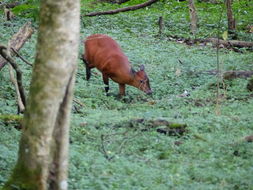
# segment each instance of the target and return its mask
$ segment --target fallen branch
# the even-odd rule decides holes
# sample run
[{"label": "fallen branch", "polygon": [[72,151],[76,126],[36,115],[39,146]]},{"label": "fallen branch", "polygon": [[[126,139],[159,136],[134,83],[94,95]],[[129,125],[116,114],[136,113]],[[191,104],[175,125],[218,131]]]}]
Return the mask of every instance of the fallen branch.
[{"label": "fallen branch", "polygon": [[[30,38],[33,33],[33,29],[30,22],[28,22],[14,35],[13,36],[10,40],[10,49],[14,48],[17,52],[22,47],[27,40],[28,39]],[[6,65],[7,61],[2,57],[0,57],[0,70]],[[12,57],[14,54],[14,52],[12,51],[10,51]]]},{"label": "fallen branch", "polygon": [[0,9],[4,8],[5,7],[11,9],[9,8],[13,8],[21,4],[20,2],[4,3],[1,3],[0,1]]},{"label": "fallen branch", "polygon": [[18,66],[13,59],[9,56],[7,52],[7,48],[4,46],[0,45],[0,55],[2,55],[6,61],[8,61],[15,70],[16,71],[16,75],[18,87],[21,99],[24,106],[26,105],[26,100],[24,90],[22,83],[22,73]]},{"label": "fallen branch", "polygon": [[122,12],[131,11],[143,8],[149,6],[154,3],[158,1],[159,0],[150,0],[144,3],[133,6],[121,8],[113,10],[106,11],[102,12],[95,12],[86,14],[85,16],[92,16],[105,15],[109,15],[116,14]]},{"label": "fallen branch", "polygon": [[253,71],[225,71],[227,72],[223,73],[223,79],[229,80],[237,78],[248,78],[252,76],[253,75]]}]

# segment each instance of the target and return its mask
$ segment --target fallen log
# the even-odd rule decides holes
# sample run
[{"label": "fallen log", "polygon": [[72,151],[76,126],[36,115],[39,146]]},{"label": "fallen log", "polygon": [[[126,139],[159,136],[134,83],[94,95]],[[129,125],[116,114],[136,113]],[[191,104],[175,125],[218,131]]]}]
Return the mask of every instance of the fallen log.
[{"label": "fallen log", "polygon": [[94,12],[86,14],[85,15],[85,16],[89,16],[89,17],[93,16],[104,15],[109,15],[116,14],[122,12],[131,11],[143,8],[149,6],[154,3],[158,1],[159,0],[150,0],[144,3],[133,6],[121,8],[113,10],[106,11],[102,12]]},{"label": "fallen log", "polygon": [[[27,22],[23,27],[21,27],[19,31],[15,34],[14,34],[10,40],[10,52],[11,56],[15,55],[15,52],[13,52],[12,48],[16,50],[17,51],[19,51],[26,41],[30,38],[34,31],[32,27],[31,26],[31,22]],[[7,61],[1,56],[0,57],[0,71],[6,65]]]},{"label": "fallen log", "polygon": [[2,114],[4,115],[0,115],[0,120],[6,122],[14,122],[21,123],[23,119],[23,116],[19,115],[10,115]]},{"label": "fallen log", "polygon": [[[246,71],[242,70],[240,71],[233,70],[229,71],[221,72],[221,75],[223,79],[228,80],[234,79],[237,78],[248,78],[252,76],[253,76],[253,71]],[[219,73],[217,70],[211,70],[207,71],[199,72],[200,73],[206,73],[211,75],[215,75]]]},{"label": "fallen log", "polygon": [[5,114],[1,115],[0,113],[0,121],[6,124],[10,124],[15,128],[18,130],[22,129],[22,124],[23,116],[19,115],[7,115]]},{"label": "fallen log", "polygon": [[208,38],[204,40],[201,41],[205,42],[209,42],[213,44],[215,46],[220,45],[220,44],[224,45],[224,47],[228,48],[232,47],[243,48],[253,48],[253,42],[242,41],[234,40],[223,40],[215,38]]},{"label": "fallen log", "polygon": [[253,75],[253,71],[225,71],[227,72],[223,73],[223,79],[229,80],[237,78],[248,78],[252,76]]},{"label": "fallen log", "polygon": [[229,49],[231,48],[231,49],[235,51],[239,50],[235,48],[246,48],[249,50],[253,50],[253,42],[242,41],[236,40],[223,40],[216,38],[198,39],[196,39],[182,38],[178,36],[171,35],[167,37],[171,40],[175,40],[181,43],[184,43],[188,45],[198,44],[202,44],[207,45],[205,44],[210,43],[214,46],[217,47],[217,46]]}]

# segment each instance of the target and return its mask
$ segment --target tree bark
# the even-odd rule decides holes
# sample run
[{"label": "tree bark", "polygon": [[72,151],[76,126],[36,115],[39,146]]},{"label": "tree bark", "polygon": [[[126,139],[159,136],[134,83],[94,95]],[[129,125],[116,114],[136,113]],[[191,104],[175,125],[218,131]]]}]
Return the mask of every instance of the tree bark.
[{"label": "tree bark", "polygon": [[133,6],[121,8],[113,10],[102,12],[95,12],[86,14],[85,16],[92,16],[105,15],[109,15],[116,14],[122,12],[131,11],[143,8],[149,6],[154,3],[158,1],[159,0],[150,0],[144,3]]},{"label": "tree bark", "polygon": [[68,136],[70,115],[75,77],[78,56],[80,5],[80,1],[64,0],[45,0],[41,1],[40,20],[37,47],[37,52],[32,77],[28,102],[24,117],[22,134],[20,142],[18,160],[10,179],[5,185],[3,189],[14,189],[12,188],[27,190],[67,190],[68,149]]},{"label": "tree bark", "polygon": [[194,36],[196,34],[197,28],[197,15],[195,6],[194,1],[195,0],[189,0],[189,7],[190,17],[191,22],[190,24],[191,32]]},{"label": "tree bark", "polygon": [[[10,49],[13,48],[17,51],[23,46],[27,39],[29,39],[33,33],[33,29],[30,22],[28,22],[14,35],[13,36],[10,40]],[[7,62],[3,57],[0,57],[0,72],[3,67],[4,67]],[[14,52],[11,51],[11,56],[15,55]]]}]

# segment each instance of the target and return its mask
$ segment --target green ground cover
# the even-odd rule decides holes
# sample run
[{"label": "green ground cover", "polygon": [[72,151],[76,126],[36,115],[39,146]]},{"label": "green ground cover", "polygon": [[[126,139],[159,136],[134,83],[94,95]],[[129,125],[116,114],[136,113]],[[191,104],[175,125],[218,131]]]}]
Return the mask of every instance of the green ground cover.
[{"label": "green ground cover", "polygon": [[[117,97],[118,85],[110,81],[112,96],[105,96],[101,74],[94,69],[89,84],[85,79],[85,69],[80,59],[76,83],[75,98],[85,106],[74,103],[70,136],[70,156],[69,189],[78,190],[88,189],[101,190],[109,189],[140,190],[166,190],[171,189],[184,190],[220,189],[253,190],[253,144],[242,140],[244,136],[252,135],[253,129],[253,121],[252,117],[253,103],[252,92],[246,91],[247,79],[237,79],[221,82],[219,105],[217,105],[217,77],[203,72],[217,69],[217,51],[209,45],[205,46],[189,46],[169,41],[167,35],[189,36],[187,4],[169,1],[164,4],[160,2],[146,9],[110,16],[103,16],[87,18],[83,16],[80,43],[89,35],[95,33],[104,33],[113,37],[121,46],[136,69],[144,63],[154,92],[152,96],[148,96],[132,87],[127,86],[127,95],[123,100]],[[1,121],[0,126],[0,188],[7,179],[16,161],[20,131],[13,128],[14,124]],[[226,29],[226,18],[220,16],[219,10],[223,5],[217,5],[198,3],[201,28],[197,37],[204,37],[217,36],[218,26],[222,26],[220,34]],[[242,54],[224,49],[220,49],[219,56],[221,71],[232,70],[253,70],[253,54],[244,50]],[[16,114],[15,94],[14,89],[9,80],[8,67],[4,67],[0,74],[0,114]],[[156,128],[148,128],[145,123],[131,124],[134,119],[154,120],[162,119],[175,123],[187,124],[187,132],[181,136],[171,136],[158,133]],[[10,36],[17,31],[22,24],[28,20],[27,18],[18,18],[10,23],[12,27],[6,26],[2,16],[0,16],[0,39],[5,43]],[[239,35],[241,39],[248,40],[252,39],[252,35],[242,29],[251,22],[249,14],[253,12],[251,6],[243,6],[236,13],[241,22]],[[19,52],[32,63],[35,55],[36,38],[36,33]],[[117,7],[115,5],[94,3],[84,1],[82,10],[83,14],[95,10],[106,10]],[[31,67],[16,59],[23,72],[25,88],[28,92],[31,73]],[[165,22],[165,35],[157,36],[158,30],[157,21],[159,16],[164,16]],[[186,90],[191,96],[183,97],[178,97]],[[84,51],[81,44],[80,54]],[[134,4],[141,1],[130,1]]]}]

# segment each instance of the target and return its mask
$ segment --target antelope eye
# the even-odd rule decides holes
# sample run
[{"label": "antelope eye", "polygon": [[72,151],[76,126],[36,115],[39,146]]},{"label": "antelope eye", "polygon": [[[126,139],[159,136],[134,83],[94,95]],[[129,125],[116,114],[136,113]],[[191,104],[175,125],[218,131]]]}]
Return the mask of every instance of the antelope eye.
[{"label": "antelope eye", "polygon": [[140,80],[140,83],[144,83],[144,80]]}]

